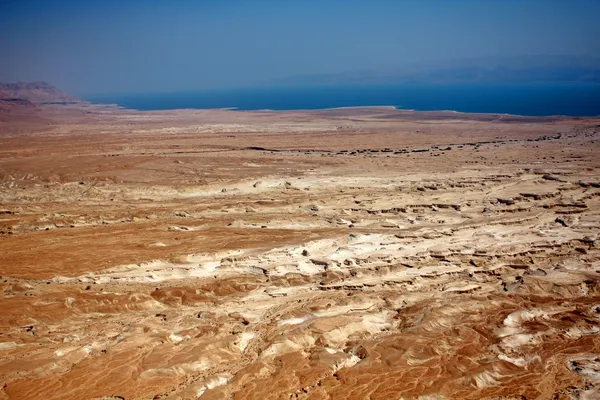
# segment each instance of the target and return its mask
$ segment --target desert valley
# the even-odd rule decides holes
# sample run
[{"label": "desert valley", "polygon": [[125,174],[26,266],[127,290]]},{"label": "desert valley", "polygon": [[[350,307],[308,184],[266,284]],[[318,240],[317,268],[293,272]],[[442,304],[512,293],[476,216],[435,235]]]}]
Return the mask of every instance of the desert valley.
[{"label": "desert valley", "polygon": [[307,111],[254,111],[206,110],[139,111],[85,103],[43,87],[3,89],[0,113],[0,399],[600,399],[600,118],[545,117],[402,111],[389,107],[349,108]]}]

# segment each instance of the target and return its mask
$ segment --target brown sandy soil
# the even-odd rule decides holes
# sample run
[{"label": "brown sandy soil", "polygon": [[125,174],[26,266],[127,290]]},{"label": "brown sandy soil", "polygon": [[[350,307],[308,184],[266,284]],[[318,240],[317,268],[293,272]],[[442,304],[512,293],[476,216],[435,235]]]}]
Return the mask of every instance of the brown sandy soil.
[{"label": "brown sandy soil", "polygon": [[600,399],[600,119],[530,118],[508,116],[401,112],[386,107],[293,112],[205,110],[142,112],[79,105],[59,108],[41,107],[0,121],[0,399]]}]

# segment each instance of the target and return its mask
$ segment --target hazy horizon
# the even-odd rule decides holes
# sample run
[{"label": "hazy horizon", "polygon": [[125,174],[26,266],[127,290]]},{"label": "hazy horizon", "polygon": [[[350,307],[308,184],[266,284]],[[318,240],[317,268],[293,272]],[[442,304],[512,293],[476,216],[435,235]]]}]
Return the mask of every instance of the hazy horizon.
[{"label": "hazy horizon", "polygon": [[395,71],[422,65],[444,66],[466,60],[555,55],[594,59],[600,57],[600,25],[596,21],[600,11],[600,2],[580,0],[571,2],[548,0],[482,2],[478,1],[326,1],[162,1],[26,1],[0,1],[0,54],[4,55],[0,68],[0,81],[46,81],[74,94],[101,93],[168,92],[186,90],[224,89],[275,84],[296,77],[354,74],[364,71]]}]

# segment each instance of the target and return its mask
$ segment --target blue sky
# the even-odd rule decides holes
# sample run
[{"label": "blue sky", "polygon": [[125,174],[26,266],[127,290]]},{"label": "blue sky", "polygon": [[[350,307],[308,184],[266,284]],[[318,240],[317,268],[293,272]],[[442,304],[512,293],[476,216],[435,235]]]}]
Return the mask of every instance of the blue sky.
[{"label": "blue sky", "polygon": [[189,90],[213,88],[229,88],[258,85],[295,75],[348,72],[366,69],[391,69],[412,63],[443,63],[449,60],[491,56],[556,55],[600,56],[600,0],[421,0],[417,1],[387,0],[188,0],[107,0],[103,1],[85,0],[0,0],[0,81],[45,80],[75,94]]}]

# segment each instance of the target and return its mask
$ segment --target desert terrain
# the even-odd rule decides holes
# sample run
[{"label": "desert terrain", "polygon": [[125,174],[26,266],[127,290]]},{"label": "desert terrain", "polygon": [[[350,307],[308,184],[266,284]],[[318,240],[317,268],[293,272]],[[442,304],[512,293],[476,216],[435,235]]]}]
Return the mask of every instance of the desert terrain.
[{"label": "desert terrain", "polygon": [[185,110],[144,112],[88,105],[21,105],[6,101],[0,122],[0,399],[599,399],[600,391],[600,118],[532,117],[401,111],[385,107],[300,111]]}]

